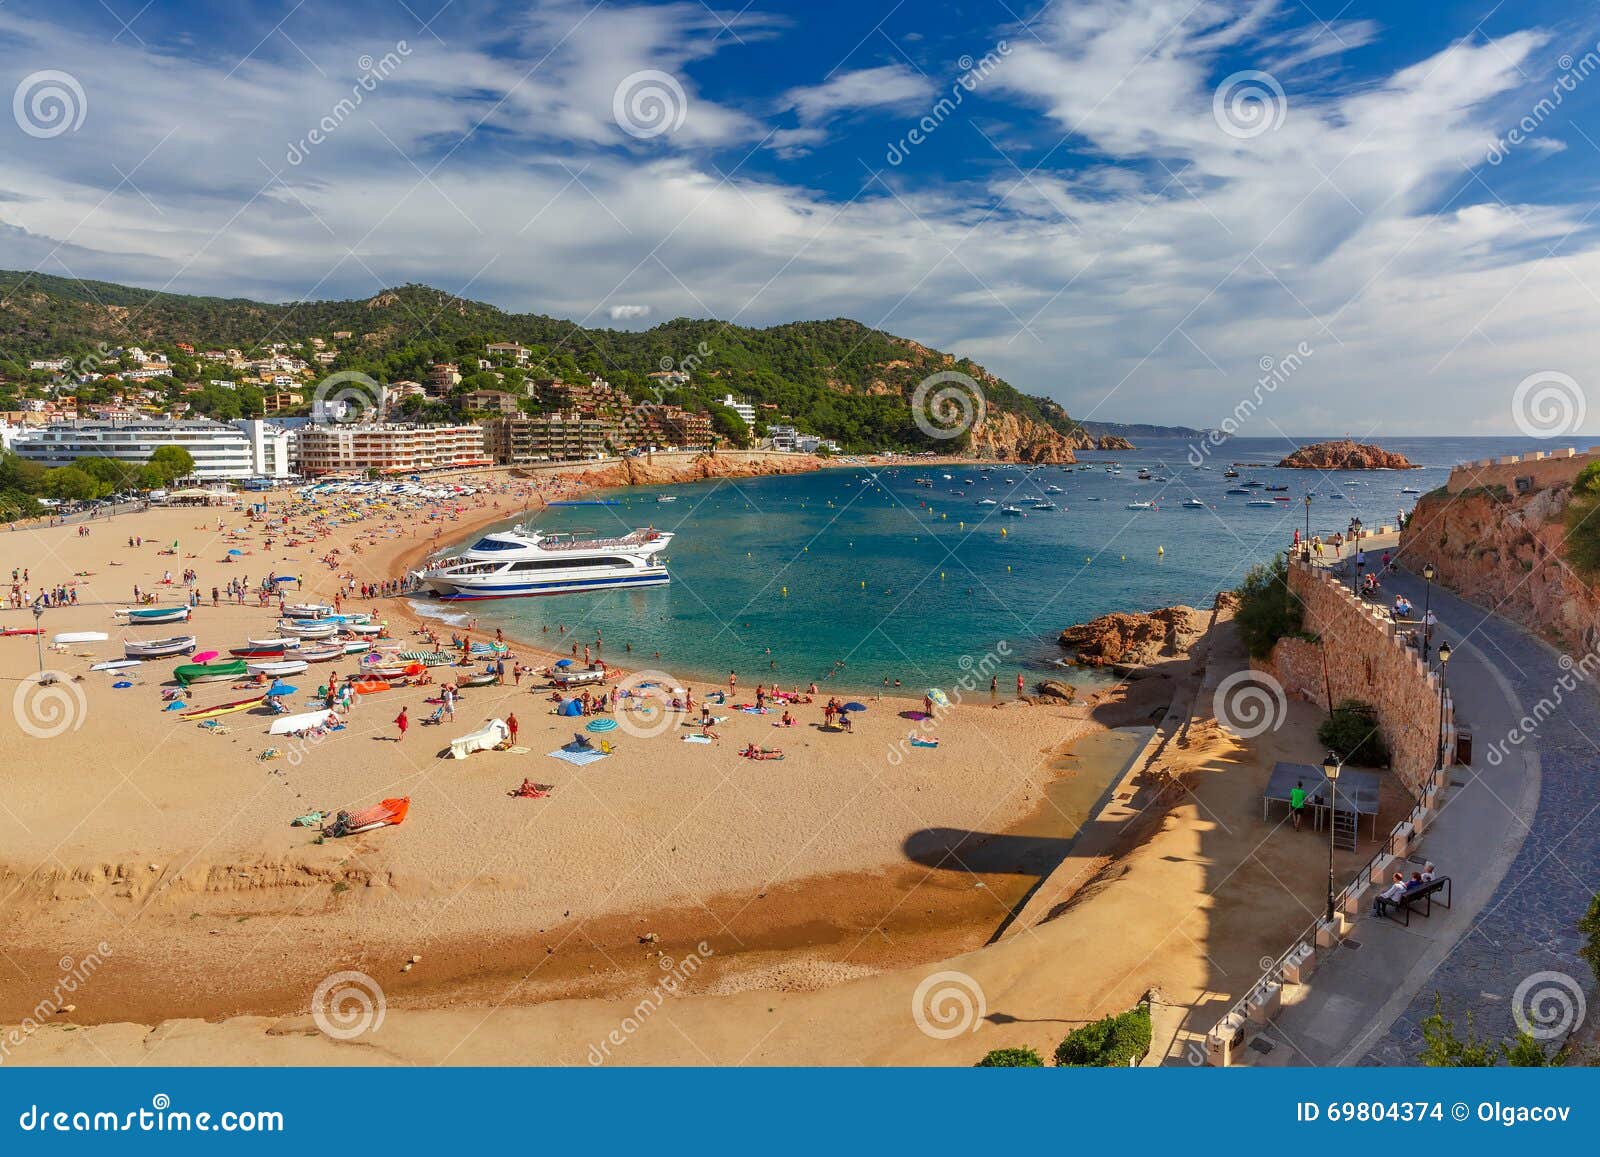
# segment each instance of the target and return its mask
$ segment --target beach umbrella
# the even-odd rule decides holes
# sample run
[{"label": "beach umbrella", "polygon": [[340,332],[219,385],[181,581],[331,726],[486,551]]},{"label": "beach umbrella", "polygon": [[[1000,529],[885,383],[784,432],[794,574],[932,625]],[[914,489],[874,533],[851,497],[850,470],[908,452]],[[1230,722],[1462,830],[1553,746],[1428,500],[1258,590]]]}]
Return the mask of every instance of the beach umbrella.
[{"label": "beach umbrella", "polygon": [[281,696],[293,694],[297,691],[297,687],[285,683],[281,681],[275,680],[269,689],[268,694],[272,696]]},{"label": "beach umbrella", "polygon": [[204,664],[218,657],[219,652],[212,650],[202,652],[193,656],[193,661],[197,664]]},{"label": "beach umbrella", "polygon": [[947,695],[940,688],[932,688],[927,691],[927,696],[930,701],[936,705],[943,707],[949,705],[949,700]]},{"label": "beach umbrella", "polygon": [[594,733],[608,732],[616,729],[617,723],[615,719],[607,718],[598,718],[587,724],[585,730]]},{"label": "beach umbrella", "polygon": [[859,712],[867,710],[867,705],[858,702],[853,701],[843,704],[842,711]]},{"label": "beach umbrella", "polygon": [[569,667],[573,665],[573,661],[570,659],[563,659],[556,662],[554,665],[561,668]]},{"label": "beach umbrella", "polygon": [[234,548],[236,549],[231,549],[226,553],[231,556],[242,556],[243,552],[241,550]]}]

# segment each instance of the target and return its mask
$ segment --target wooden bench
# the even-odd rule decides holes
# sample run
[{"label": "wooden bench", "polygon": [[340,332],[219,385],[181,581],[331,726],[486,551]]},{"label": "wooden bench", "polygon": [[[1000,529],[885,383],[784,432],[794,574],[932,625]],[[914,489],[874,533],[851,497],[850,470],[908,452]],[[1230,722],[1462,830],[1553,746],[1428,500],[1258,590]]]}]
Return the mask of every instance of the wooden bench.
[{"label": "wooden bench", "polygon": [[1382,903],[1382,914],[1408,927],[1412,911],[1417,911],[1425,917],[1431,916],[1431,906],[1435,898],[1446,908],[1451,907],[1451,878],[1443,875],[1415,889],[1410,890],[1397,900]]}]

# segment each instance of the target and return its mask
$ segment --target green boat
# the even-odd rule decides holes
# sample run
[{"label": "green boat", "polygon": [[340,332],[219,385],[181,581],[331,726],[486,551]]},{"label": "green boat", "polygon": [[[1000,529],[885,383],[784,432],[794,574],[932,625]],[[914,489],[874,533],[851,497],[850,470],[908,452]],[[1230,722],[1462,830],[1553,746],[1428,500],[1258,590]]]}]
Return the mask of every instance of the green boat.
[{"label": "green boat", "polygon": [[247,677],[247,663],[241,659],[225,662],[214,662],[203,664],[190,664],[178,665],[174,670],[174,676],[180,684],[186,687],[200,683],[237,680]]}]

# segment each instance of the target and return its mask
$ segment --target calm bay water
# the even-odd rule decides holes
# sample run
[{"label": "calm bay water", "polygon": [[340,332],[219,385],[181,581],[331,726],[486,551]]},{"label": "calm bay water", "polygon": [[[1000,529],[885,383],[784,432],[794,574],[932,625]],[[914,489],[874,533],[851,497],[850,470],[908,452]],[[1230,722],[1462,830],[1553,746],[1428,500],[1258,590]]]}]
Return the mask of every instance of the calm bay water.
[{"label": "calm bay water", "polygon": [[[1235,586],[1246,569],[1285,547],[1307,518],[1302,496],[1311,490],[1311,533],[1342,531],[1355,516],[1374,529],[1416,502],[1402,487],[1432,490],[1458,461],[1552,448],[1526,438],[1384,438],[1380,443],[1424,467],[1411,472],[1314,472],[1241,467],[1241,477],[1290,486],[1291,503],[1253,509],[1220,475],[1230,462],[1276,462],[1289,448],[1282,439],[1234,439],[1205,460],[1210,470],[1192,469],[1187,442],[1145,441],[1134,451],[1079,455],[1093,469],[993,467],[985,481],[978,467],[901,466],[875,471],[845,467],[804,475],[728,480],[613,493],[620,505],[556,508],[537,516],[540,528],[618,533],[647,524],[676,533],[668,558],[673,580],[668,587],[432,608],[526,637],[586,642],[603,632],[606,658],[633,666],[659,666],[676,674],[725,677],[731,667],[748,683],[767,677],[860,690],[899,678],[908,692],[951,683],[964,672],[994,662],[1002,691],[1013,689],[1018,671],[1043,671],[1061,654],[1053,639],[1062,628],[1113,610],[1147,610],[1177,602],[1206,608],[1219,590]],[[976,502],[985,497],[1023,507],[1026,517],[1007,517]],[[1139,466],[1147,466],[1168,481],[1136,481]],[[1027,509],[1041,497],[1057,502],[1056,512]],[[1160,509],[1134,512],[1127,503],[1148,500]],[[1121,462],[1121,476],[1107,475],[1104,462]],[[1206,502],[1206,510],[1181,507],[1190,497]],[[673,504],[656,503],[659,493],[678,495]],[[932,477],[932,489],[915,485],[916,477]]]}]

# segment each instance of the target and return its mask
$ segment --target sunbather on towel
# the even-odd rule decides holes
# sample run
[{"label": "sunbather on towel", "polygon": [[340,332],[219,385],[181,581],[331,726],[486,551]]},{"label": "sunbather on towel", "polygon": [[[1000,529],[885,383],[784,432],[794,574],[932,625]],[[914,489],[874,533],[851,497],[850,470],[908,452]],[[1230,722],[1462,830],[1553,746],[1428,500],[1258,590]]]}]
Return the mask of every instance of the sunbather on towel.
[{"label": "sunbather on towel", "polygon": [[744,757],[757,760],[783,759],[783,752],[779,749],[758,748],[754,743],[750,743],[741,753]]}]

